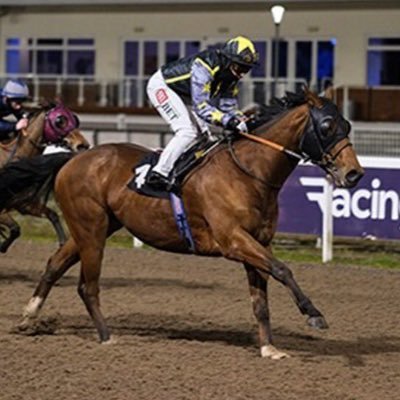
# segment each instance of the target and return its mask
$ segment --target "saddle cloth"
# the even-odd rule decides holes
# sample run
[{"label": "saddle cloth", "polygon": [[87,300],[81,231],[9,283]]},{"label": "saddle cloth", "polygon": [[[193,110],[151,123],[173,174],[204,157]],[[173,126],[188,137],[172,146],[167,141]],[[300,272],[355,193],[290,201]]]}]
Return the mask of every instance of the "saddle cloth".
[{"label": "saddle cloth", "polygon": [[[211,140],[206,136],[201,136],[191,147],[182,154],[176,162],[169,178],[171,183],[171,187],[169,191],[178,195],[180,194],[182,182],[189,172],[196,166],[203,162],[207,154],[225,140],[224,136],[215,140]],[[162,198],[166,199],[170,197],[168,191],[158,191],[146,185],[146,179],[152,168],[157,162],[160,156],[161,152],[156,151],[145,155],[133,169],[134,176],[128,184],[128,188],[140,194],[152,197]]]}]

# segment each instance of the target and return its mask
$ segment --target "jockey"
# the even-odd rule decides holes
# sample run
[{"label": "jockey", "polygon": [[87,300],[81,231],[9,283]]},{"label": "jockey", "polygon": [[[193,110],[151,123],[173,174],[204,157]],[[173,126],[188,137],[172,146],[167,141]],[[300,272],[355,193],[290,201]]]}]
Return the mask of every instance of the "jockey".
[{"label": "jockey", "polygon": [[169,174],[178,158],[188,147],[195,138],[198,132],[197,125],[202,132],[208,132],[208,124],[219,126],[235,131],[248,132],[244,116],[238,108],[238,81],[258,62],[258,54],[251,40],[241,35],[228,41],[221,47],[203,51],[193,56],[188,57],[166,64],[151,77],[147,86],[148,97],[163,118],[170,126],[175,135],[164,149],[157,164],[153,167],[146,180],[147,184],[156,189],[164,189],[168,187],[169,181]]},{"label": "jockey", "polygon": [[[8,80],[2,90],[0,90],[0,141],[10,139],[14,132],[26,128],[28,125],[28,119],[23,116],[22,106],[22,102],[28,100],[29,96],[29,90],[27,84],[19,80]],[[13,114],[17,121],[11,121],[5,120],[2,118]]]}]

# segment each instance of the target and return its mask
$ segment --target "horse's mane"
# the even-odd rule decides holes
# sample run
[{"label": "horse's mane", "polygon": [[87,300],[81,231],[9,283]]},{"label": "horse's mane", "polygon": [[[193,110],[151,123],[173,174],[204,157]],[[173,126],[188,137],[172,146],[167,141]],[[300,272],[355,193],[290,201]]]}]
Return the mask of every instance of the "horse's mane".
[{"label": "horse's mane", "polygon": [[276,97],[272,98],[269,105],[263,104],[258,104],[256,108],[255,116],[254,120],[251,125],[250,129],[254,129],[262,125],[275,119],[285,112],[289,110],[304,104],[308,101],[306,92],[302,90],[295,92],[286,92],[285,96],[278,98]]},{"label": "horse's mane", "polygon": [[53,108],[57,105],[57,102],[54,100],[43,99],[36,103],[29,103],[25,106],[24,104],[24,110],[29,113],[28,114],[28,119],[32,119],[38,116],[41,112],[46,112]]}]

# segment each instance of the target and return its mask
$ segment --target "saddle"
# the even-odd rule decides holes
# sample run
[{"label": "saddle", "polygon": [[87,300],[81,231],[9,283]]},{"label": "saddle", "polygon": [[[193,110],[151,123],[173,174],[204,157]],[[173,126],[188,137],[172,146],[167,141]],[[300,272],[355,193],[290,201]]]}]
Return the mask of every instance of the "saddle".
[{"label": "saddle", "polygon": [[169,192],[173,192],[179,196],[184,179],[193,168],[199,165],[205,160],[205,156],[222,143],[226,141],[226,137],[222,136],[216,140],[212,140],[206,135],[201,135],[178,159],[175,163],[174,167],[169,176],[170,186],[167,191],[158,191],[146,185],[146,179],[152,168],[157,162],[161,153],[160,151],[155,151],[149,154],[145,155],[133,169],[134,176],[128,184],[128,188],[136,192],[147,196],[161,198],[169,198]]}]

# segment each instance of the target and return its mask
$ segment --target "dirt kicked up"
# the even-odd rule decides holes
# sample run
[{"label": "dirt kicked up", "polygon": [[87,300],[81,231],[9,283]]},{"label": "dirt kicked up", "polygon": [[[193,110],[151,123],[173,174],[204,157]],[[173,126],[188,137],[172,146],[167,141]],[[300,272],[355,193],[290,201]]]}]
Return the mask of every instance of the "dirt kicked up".
[{"label": "dirt kicked up", "polygon": [[400,398],[400,272],[344,267],[290,265],[297,279],[314,303],[324,314],[330,326],[329,331],[319,332],[308,327],[285,289],[275,281],[270,280],[270,306],[276,347],[290,354],[291,358],[275,361],[261,358],[256,341],[256,325],[250,303],[245,272],[240,265],[223,260],[178,255],[149,250],[127,250],[107,248],[101,282],[102,308],[116,343],[111,345],[99,345],[94,327],[76,291],[79,267],[74,267],[52,291],[42,312],[41,326],[34,336],[16,334],[14,328],[55,246],[20,241],[0,259],[0,400],[69,400],[74,399],[97,400],[227,400],[258,399],[281,400],[394,400]]}]

